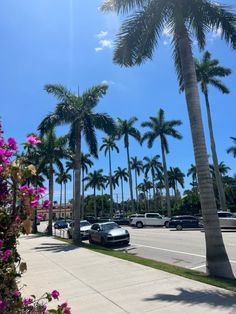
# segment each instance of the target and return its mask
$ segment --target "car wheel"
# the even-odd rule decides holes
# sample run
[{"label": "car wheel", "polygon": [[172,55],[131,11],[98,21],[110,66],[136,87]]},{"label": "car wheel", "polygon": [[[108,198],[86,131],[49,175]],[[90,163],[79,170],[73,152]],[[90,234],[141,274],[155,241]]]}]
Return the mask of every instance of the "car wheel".
[{"label": "car wheel", "polygon": [[182,225],[178,224],[177,226],[176,224],[176,230],[180,231],[181,230],[183,229]]},{"label": "car wheel", "polygon": [[165,228],[168,228],[169,226],[169,222],[167,220],[164,224]]},{"label": "car wheel", "polygon": [[67,234],[69,239],[72,239],[72,236],[70,232],[68,230]]},{"label": "car wheel", "polygon": [[90,244],[93,244],[94,242],[92,239],[91,235],[89,235],[88,238]]},{"label": "car wheel", "polygon": [[141,222],[137,222],[136,225],[137,228],[143,228],[143,223]]}]

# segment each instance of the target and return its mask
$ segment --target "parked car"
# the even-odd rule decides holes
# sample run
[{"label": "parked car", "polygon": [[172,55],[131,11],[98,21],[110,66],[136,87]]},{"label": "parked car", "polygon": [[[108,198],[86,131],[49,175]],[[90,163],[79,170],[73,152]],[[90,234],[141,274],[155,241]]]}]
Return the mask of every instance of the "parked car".
[{"label": "parked car", "polygon": [[[80,223],[80,232],[82,239],[87,239],[89,234],[89,231],[92,225],[86,220],[81,220]],[[74,222],[72,221],[69,225],[67,232],[69,240],[70,239],[73,237]]]},{"label": "parked car", "polygon": [[135,213],[137,214],[133,214],[129,216],[129,224],[130,224],[133,218],[140,217],[144,217],[144,214],[139,214]]},{"label": "parked car", "polygon": [[131,226],[135,226],[138,228],[142,228],[145,226],[168,226],[168,221],[169,223],[170,218],[161,216],[159,213],[147,213],[144,215],[132,218],[130,224]]},{"label": "parked car", "polygon": [[61,220],[57,220],[54,224],[54,228],[57,229],[63,229],[68,227],[68,225],[69,221]]},{"label": "parked car", "polygon": [[236,214],[226,211],[219,211],[218,214],[219,219],[220,223],[220,227],[223,228],[236,228]]},{"label": "parked car", "polygon": [[184,228],[197,228],[201,227],[201,226],[197,217],[192,216],[188,215],[184,215],[180,216],[173,216],[170,220],[168,224],[168,227],[172,228],[176,228],[177,230],[181,230]]},{"label": "parked car", "polygon": [[89,231],[89,242],[92,243],[99,243],[103,245],[110,244],[114,244],[121,243],[128,244],[130,240],[130,236],[128,231],[124,229],[114,222],[108,222],[104,223],[94,223]]}]

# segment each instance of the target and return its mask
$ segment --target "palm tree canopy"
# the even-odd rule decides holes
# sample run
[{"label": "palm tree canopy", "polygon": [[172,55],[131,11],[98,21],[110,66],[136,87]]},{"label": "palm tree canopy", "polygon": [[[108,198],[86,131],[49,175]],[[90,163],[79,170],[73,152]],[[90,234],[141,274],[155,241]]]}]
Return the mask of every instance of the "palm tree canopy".
[{"label": "palm tree canopy", "polygon": [[[114,175],[112,175],[111,178],[111,182],[113,190],[115,190],[116,186],[118,186],[118,181],[116,176]],[[105,187],[107,188],[110,184],[110,176],[105,176]]]},{"label": "palm tree canopy", "polygon": [[137,171],[137,174],[140,175],[140,174],[143,170],[143,164],[141,160],[138,160],[137,156],[133,157],[131,157],[131,169]]},{"label": "palm tree canopy", "polygon": [[155,178],[162,174],[163,169],[162,164],[159,160],[160,156],[158,155],[157,155],[152,158],[146,157],[144,157],[144,161],[146,162],[143,167],[145,175],[146,177],[150,171],[152,176],[154,178]]},{"label": "palm tree canopy", "polygon": [[106,156],[109,150],[114,150],[118,153],[119,153],[119,149],[116,144],[114,139],[115,138],[110,136],[102,139],[103,143],[100,148],[100,150],[101,152],[104,148],[105,156]]},{"label": "palm tree canopy", "polygon": [[170,184],[171,187],[174,188],[176,187],[176,183],[179,183],[182,188],[184,188],[184,180],[185,174],[177,167],[170,167],[170,170],[168,172],[168,176]]},{"label": "palm tree canopy", "polygon": [[94,170],[94,172],[89,173],[87,177],[83,180],[86,182],[87,180],[87,183],[85,187],[86,191],[89,188],[96,189],[100,190],[100,189],[104,188],[104,181],[103,170],[101,169],[97,170]]},{"label": "palm tree canopy", "polygon": [[[225,176],[231,168],[225,165],[226,164],[222,161],[223,162],[220,162],[218,166],[220,174],[223,176]],[[215,172],[214,165],[211,164],[210,166],[210,170],[213,177],[215,177]]]},{"label": "palm tree canopy", "polygon": [[121,169],[123,168],[119,167],[118,166],[117,170],[114,171],[116,179],[117,179],[117,181],[120,179],[124,180],[126,183],[128,180],[128,176],[129,178],[128,173],[126,168]]},{"label": "palm tree canopy", "polygon": [[227,93],[228,94],[230,92],[227,86],[225,86],[223,82],[219,80],[220,77],[224,77],[229,75],[232,73],[231,69],[223,67],[219,65],[219,60],[215,59],[211,59],[211,53],[207,51],[206,51],[203,56],[202,60],[198,61],[199,60],[195,59],[195,63],[197,78],[198,82],[200,82],[202,92],[205,93],[208,91],[208,85],[212,85],[218,89],[223,93]]},{"label": "palm tree canopy", "polygon": [[[81,152],[81,168],[86,174],[88,173],[88,169],[90,166],[90,169],[93,165],[94,164],[92,160],[90,159],[91,155],[86,153]],[[70,161],[69,159],[66,163],[66,172],[68,172],[73,169],[74,169],[74,162],[75,164],[74,157],[72,156],[70,156]]]},{"label": "palm tree canopy", "polygon": [[228,155],[229,153],[233,154],[233,157],[236,158],[236,137],[231,137],[232,141],[233,139],[234,146],[232,146],[228,149],[227,150]]},{"label": "palm tree canopy", "polygon": [[166,153],[169,153],[169,149],[167,140],[167,136],[171,136],[177,139],[182,139],[182,135],[174,128],[177,126],[179,126],[183,123],[179,120],[175,120],[165,121],[165,117],[164,110],[160,109],[156,117],[150,117],[150,121],[145,122],[141,123],[142,127],[147,127],[151,130],[149,131],[148,131],[143,135],[142,142],[146,140],[147,140],[147,144],[149,148],[151,148],[156,138],[160,137],[165,149]]},{"label": "palm tree canopy", "polygon": [[83,132],[83,133],[91,154],[97,157],[97,141],[95,133],[95,129],[101,130],[108,134],[115,134],[115,122],[107,113],[97,113],[93,111],[99,101],[106,93],[108,86],[106,85],[100,85],[94,86],[84,92],[81,96],[77,96],[63,86],[55,84],[56,85],[46,85],[45,90],[50,94],[54,95],[57,99],[58,103],[54,112],[47,115],[40,124],[38,130],[43,134],[56,126],[66,124],[70,124],[70,146],[74,151],[75,143],[77,140],[76,136],[78,125]]},{"label": "palm tree canopy", "polygon": [[160,40],[164,29],[172,36],[172,44],[176,67],[178,76],[181,76],[180,58],[177,43],[177,36],[185,27],[188,31],[189,37],[196,39],[200,49],[204,49],[206,42],[206,32],[213,30],[221,30],[221,37],[225,39],[235,50],[236,48],[236,16],[233,12],[231,6],[222,5],[210,0],[121,0],[105,0],[101,8],[104,12],[114,12],[123,14],[132,13],[123,23],[116,39],[116,43],[114,55],[114,62],[121,65],[128,66],[140,65],[148,59],[152,59],[154,50]]},{"label": "palm tree canopy", "polygon": [[129,136],[133,137],[135,139],[139,142],[141,141],[141,135],[138,129],[133,126],[136,121],[139,120],[135,117],[133,117],[128,120],[124,120],[119,118],[117,119],[118,123],[117,129],[117,133],[119,140],[123,135],[124,139],[124,145],[126,149],[129,145]]}]

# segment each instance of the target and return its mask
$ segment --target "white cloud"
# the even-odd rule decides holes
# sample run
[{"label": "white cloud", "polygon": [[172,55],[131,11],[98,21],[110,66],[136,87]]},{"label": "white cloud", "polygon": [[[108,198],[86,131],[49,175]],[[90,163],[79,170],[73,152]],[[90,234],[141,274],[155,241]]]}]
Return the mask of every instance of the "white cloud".
[{"label": "white cloud", "polygon": [[111,49],[113,45],[112,42],[112,40],[106,39],[102,39],[104,40],[100,40],[99,43],[101,46],[101,47],[106,48],[110,48]]},{"label": "white cloud", "polygon": [[96,47],[95,50],[97,52],[102,51],[104,49],[101,47]]},{"label": "white cloud", "polygon": [[116,84],[112,81],[104,80],[100,83],[107,85],[113,85]]},{"label": "white cloud", "polygon": [[106,31],[101,31],[95,36],[100,39],[106,37],[108,34],[108,32]]},{"label": "white cloud", "polygon": [[222,28],[218,27],[220,28],[213,30],[212,38],[213,36],[213,38],[217,38],[221,37],[222,33]]}]

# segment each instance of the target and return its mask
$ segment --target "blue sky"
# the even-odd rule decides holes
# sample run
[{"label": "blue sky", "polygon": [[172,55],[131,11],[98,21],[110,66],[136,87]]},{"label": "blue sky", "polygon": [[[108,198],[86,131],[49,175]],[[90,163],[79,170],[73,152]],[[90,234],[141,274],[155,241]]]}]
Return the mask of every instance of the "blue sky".
[{"label": "blue sky", "polygon": [[[146,63],[142,66],[129,69],[122,68],[112,63],[113,42],[120,25],[120,18],[113,14],[104,14],[99,12],[98,8],[102,1],[98,0],[89,1],[85,0],[20,0],[2,0],[0,6],[0,27],[1,49],[0,66],[1,72],[0,93],[1,97],[0,110],[6,136],[14,136],[19,143],[23,142],[27,133],[34,132],[44,116],[55,108],[55,99],[43,91],[43,86],[48,83],[60,83],[77,92],[79,86],[81,92],[91,86],[106,81],[110,86],[108,93],[97,107],[97,111],[109,113],[113,117],[129,118],[134,115],[138,117],[137,127],[151,116],[155,115],[160,108],[164,108],[167,119],[180,119],[184,124],[178,129],[183,135],[183,141],[169,139],[170,151],[167,160],[169,166],[178,166],[185,173],[194,159],[189,124],[184,96],[179,94],[174,67],[171,56],[170,38],[164,32],[152,61]],[[208,36],[207,48],[215,58],[219,59],[222,65],[229,67],[233,70],[233,75],[223,80],[231,90],[230,95],[222,95],[216,90],[210,88],[210,99],[219,161],[223,160],[232,169],[231,174],[235,173],[235,161],[232,156],[226,154],[226,150],[231,144],[230,136],[236,136],[235,123],[235,106],[236,102],[235,79],[236,62],[235,53],[220,38],[219,33],[213,33]],[[160,153],[160,144],[158,140],[151,150],[147,149],[144,144],[142,148],[131,139],[131,157],[136,155],[141,159],[145,156],[153,156]],[[122,142],[118,142],[121,154],[113,154],[113,167],[127,167],[126,157]],[[102,152],[99,159],[95,164],[95,169],[102,168],[104,173],[108,173],[108,163]],[[210,150],[205,108],[202,97],[202,109],[209,155]],[[58,128],[58,134],[62,134],[67,131],[68,127]],[[190,182],[190,178],[186,178],[186,188]],[[223,3],[232,4],[233,0],[227,0]],[[194,46],[195,54],[199,56],[196,46]],[[98,132],[99,142],[103,135]],[[129,196],[127,185],[125,195]],[[56,195],[60,189],[56,185]],[[83,143],[83,151],[87,150]],[[119,200],[121,196],[117,189]],[[69,193],[73,190],[69,187]]]}]

